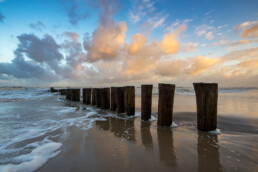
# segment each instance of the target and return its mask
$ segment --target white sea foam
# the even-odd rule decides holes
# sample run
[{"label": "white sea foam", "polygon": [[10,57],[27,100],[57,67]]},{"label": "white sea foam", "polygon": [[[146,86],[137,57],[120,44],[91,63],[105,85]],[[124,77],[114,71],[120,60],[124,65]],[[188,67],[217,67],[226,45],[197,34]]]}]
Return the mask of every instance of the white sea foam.
[{"label": "white sea foam", "polygon": [[153,116],[151,116],[151,117],[148,121],[150,122],[158,120],[157,119],[157,118]]},{"label": "white sea foam", "polygon": [[135,112],[135,117],[141,117],[141,112]]},{"label": "white sea foam", "polygon": [[174,128],[178,126],[173,120],[171,127]]},{"label": "white sea foam", "polygon": [[54,157],[60,153],[62,151],[58,150],[61,148],[62,144],[48,140],[49,141],[44,140],[44,142],[40,143],[39,142],[31,144],[29,145],[35,147],[30,153],[21,155],[19,156],[14,158],[13,161],[17,163],[18,162],[22,162],[19,164],[9,164],[0,166],[0,171],[7,172],[11,172],[9,171],[15,172],[22,171],[31,172],[37,169],[47,162],[50,158]]},{"label": "white sea foam", "polygon": [[[55,111],[58,112],[56,113],[60,115],[66,113],[70,113],[75,112],[77,108],[75,107],[61,107],[59,111]],[[62,108],[62,109],[61,110],[61,108]]]},{"label": "white sea foam", "polygon": [[97,114],[97,112],[88,112],[86,115],[86,117],[90,117],[98,115]]},{"label": "white sea foam", "polygon": [[217,130],[209,131],[207,132],[213,134],[217,135],[221,134],[221,130],[219,129],[215,129]]}]

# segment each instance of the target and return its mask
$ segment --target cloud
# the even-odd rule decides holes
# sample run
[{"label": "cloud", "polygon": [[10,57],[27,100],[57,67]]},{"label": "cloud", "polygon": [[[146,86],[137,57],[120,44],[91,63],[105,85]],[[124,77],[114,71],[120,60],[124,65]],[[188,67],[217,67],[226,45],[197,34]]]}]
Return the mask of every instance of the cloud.
[{"label": "cloud", "polygon": [[164,21],[165,23],[165,21],[168,16],[169,15],[164,15],[163,12],[160,12],[155,15],[156,16],[150,17],[147,19],[146,20],[140,27],[140,28],[144,29],[145,33],[146,31],[147,33],[156,28],[165,26]]},{"label": "cloud", "polygon": [[125,38],[125,32],[127,31],[127,27],[125,22],[117,23],[112,22],[107,25],[99,25],[97,29],[94,31],[92,36],[91,37],[87,36],[86,37],[84,41],[84,47],[87,52],[88,60],[89,62],[93,62],[99,60],[113,60],[117,58],[121,46],[124,42]]},{"label": "cloud", "polygon": [[225,28],[229,25],[226,24],[224,25],[216,27],[219,29]]},{"label": "cloud", "polygon": [[133,24],[138,23],[136,22],[140,21],[140,15],[138,14],[136,14],[131,11],[130,10],[129,16],[130,14],[130,19]]},{"label": "cloud", "polygon": [[125,58],[124,64],[125,74],[131,77],[143,78],[150,74],[151,72],[156,66],[162,58],[168,58],[168,56],[172,55],[178,52],[180,48],[180,45],[177,39],[179,38],[180,33],[186,30],[186,25],[182,25],[177,28],[174,32],[164,34],[162,40],[160,41],[151,42],[147,44],[147,42],[146,37],[138,33],[134,35],[130,43],[126,45],[125,49],[128,49],[128,54],[124,54],[122,55],[126,57]]},{"label": "cloud", "polygon": [[235,33],[238,33],[239,30],[252,25],[255,24],[257,24],[258,22],[258,21],[247,21],[245,22],[244,22],[235,26]]},{"label": "cloud", "polygon": [[121,22],[117,23],[112,20],[111,17],[117,10],[118,7],[115,5],[111,6],[108,2],[104,0],[100,2],[101,5],[103,10],[100,16],[99,26],[97,28],[93,33],[92,36],[86,35],[84,41],[84,47],[87,52],[87,61],[92,62],[100,60],[113,60],[117,58],[120,48],[124,42],[125,38],[125,33],[127,30],[127,26],[125,22]]},{"label": "cloud", "polygon": [[198,47],[198,43],[196,42],[189,42],[185,43],[182,47],[182,51],[185,52],[192,52],[196,51]]},{"label": "cloud", "polygon": [[182,74],[185,68],[186,61],[184,60],[180,60],[176,59],[174,60],[170,60],[158,61],[160,62],[156,64],[156,66],[153,71],[155,75],[166,77],[174,77],[178,76]]},{"label": "cloud", "polygon": [[3,22],[4,18],[5,18],[0,11],[0,22]]},{"label": "cloud", "polygon": [[238,41],[234,41],[227,44],[228,45],[232,47],[236,47],[242,45],[248,44],[251,43],[251,40],[242,40]]},{"label": "cloud", "polygon": [[253,38],[258,37],[258,24],[256,24],[254,25],[244,29],[241,34],[241,37],[249,37]]},{"label": "cloud", "polygon": [[219,58],[209,58],[202,56],[196,56],[198,57],[194,57],[188,58],[184,60],[176,59],[165,60],[160,60],[157,64],[154,70],[154,74],[156,75],[168,77],[176,77],[181,76],[181,77],[185,75],[186,76],[194,76],[201,75],[205,71],[211,68],[215,65],[219,63]]},{"label": "cloud", "polygon": [[190,58],[188,62],[190,63],[190,67],[186,70],[186,73],[190,75],[198,75],[202,73],[206,70],[212,67],[219,62],[219,59],[217,58],[208,58],[203,56],[199,56],[195,58]]},{"label": "cloud", "polygon": [[176,30],[177,27],[181,25],[185,25],[190,22],[194,20],[192,19],[186,19],[182,20],[176,19],[176,21],[171,24],[167,27],[166,28],[165,30],[169,32],[171,32],[175,30]]},{"label": "cloud", "polygon": [[165,55],[173,54],[174,53],[178,52],[179,48],[179,43],[176,39],[176,35],[173,33],[169,33],[171,34],[165,34],[161,42],[158,44],[159,46],[163,51]]},{"label": "cloud", "polygon": [[206,39],[208,40],[212,40],[214,38],[213,33],[214,32],[208,32],[205,36]]},{"label": "cloud", "polygon": [[19,57],[25,57],[29,58],[34,61],[42,64],[47,65],[54,69],[58,68],[59,62],[59,61],[63,59],[63,57],[59,50],[61,47],[55,41],[53,37],[47,34],[46,33],[42,39],[41,39],[36,36],[32,34],[23,34],[17,37],[20,43],[19,43],[18,47],[15,52],[15,54]]},{"label": "cloud", "polygon": [[80,36],[80,35],[74,32],[64,32],[63,35],[68,37],[72,39],[74,42],[78,42],[78,40]]},{"label": "cloud", "polygon": [[202,36],[206,34],[209,30],[213,29],[213,27],[206,25],[201,25],[195,28],[195,34],[199,36]]},{"label": "cloud", "polygon": [[35,22],[37,23],[33,23],[29,24],[30,27],[36,31],[43,31],[41,30],[45,29],[45,25],[40,21]]},{"label": "cloud", "polygon": [[53,80],[53,74],[49,72],[48,72],[43,68],[40,66],[36,64],[31,61],[25,61],[24,58],[20,57],[16,57],[13,61],[12,59],[12,63],[0,63],[0,74],[4,74],[8,76],[8,78],[12,76],[12,77],[19,78],[36,78],[40,80],[46,80],[50,81]]},{"label": "cloud", "polygon": [[57,80],[58,77],[55,72],[59,69],[59,63],[63,58],[62,54],[59,53],[59,49],[60,47],[50,35],[46,35],[41,39],[32,34],[23,34],[17,37],[19,42],[17,49],[14,51],[15,57],[11,63],[0,63],[0,74],[5,75],[9,77],[30,79],[31,78],[37,79],[41,82],[46,81],[52,81]]},{"label": "cloud", "polygon": [[89,16],[89,15],[85,7],[88,7],[86,6],[91,4],[90,3],[88,4],[87,5],[88,1],[76,0],[71,1],[67,0],[61,0],[62,4],[64,7],[68,17],[70,24],[75,25],[77,25],[80,20],[86,20]]},{"label": "cloud", "polygon": [[[152,13],[156,10],[155,5],[156,2],[155,1],[143,0],[145,1],[139,0],[134,0],[136,1],[132,1],[132,8],[129,12],[130,21],[134,24],[141,21],[142,20],[149,20],[145,18],[146,16],[151,18],[156,16]],[[160,19],[156,19],[156,21],[158,20]],[[153,18],[152,20],[154,20]]]},{"label": "cloud", "polygon": [[145,44],[147,40],[146,37],[145,37],[142,35],[138,33],[134,35],[129,46],[129,52],[130,54],[134,54],[138,53],[138,52]]}]

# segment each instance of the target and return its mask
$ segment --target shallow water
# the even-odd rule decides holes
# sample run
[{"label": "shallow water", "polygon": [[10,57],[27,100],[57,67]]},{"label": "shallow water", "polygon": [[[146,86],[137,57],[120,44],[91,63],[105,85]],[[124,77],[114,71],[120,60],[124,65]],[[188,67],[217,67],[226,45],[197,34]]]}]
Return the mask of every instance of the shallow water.
[{"label": "shallow water", "polygon": [[[60,96],[58,93],[52,94],[45,89],[19,89],[0,90],[0,171],[34,171],[43,165],[50,159],[61,154],[66,150],[70,148],[66,146],[69,135],[77,135],[73,132],[69,132],[71,127],[80,132],[86,138],[88,132],[97,128],[113,133],[122,140],[129,141],[131,147],[145,147],[149,149],[150,144],[160,150],[161,155],[155,157],[161,160],[172,162],[175,158],[174,153],[165,154],[167,149],[172,149],[170,144],[163,143],[163,139],[159,139],[158,134],[173,141],[175,145],[173,149],[182,144],[190,144],[189,151],[192,152],[198,150],[196,143],[203,140],[211,142],[207,137],[217,137],[220,144],[220,151],[224,145],[234,145],[236,150],[239,146],[243,152],[257,146],[255,141],[249,138],[257,139],[257,135],[254,137],[242,136],[238,133],[249,133],[256,134],[257,128],[256,123],[252,124],[252,119],[258,119],[258,112],[257,90],[250,90],[236,93],[228,92],[219,94],[219,99],[218,110],[219,116],[226,117],[234,116],[248,119],[244,126],[242,126],[243,130],[239,130],[235,138],[234,127],[240,126],[238,121],[232,126],[222,123],[226,120],[221,121],[222,134],[216,136],[200,135],[196,130],[196,122],[193,114],[190,119],[180,117],[183,115],[177,115],[174,117],[175,121],[179,126],[175,129],[163,131],[164,135],[160,133],[154,117],[151,123],[147,125],[147,132],[142,126],[138,112],[135,120],[122,115],[118,116],[110,112],[105,112],[98,109],[75,102],[67,101],[64,96]],[[196,112],[194,95],[188,94],[176,94],[174,108],[174,112]],[[195,160],[191,166],[191,158],[196,159],[196,155],[191,157],[184,155],[187,149],[181,149],[175,151],[178,152],[182,151],[182,155],[177,155],[177,160],[180,156],[189,160],[189,167],[197,168]],[[257,158],[255,155],[249,158],[251,162],[244,160],[245,164],[249,162],[250,169],[257,168],[253,164],[257,163]],[[158,96],[154,93],[153,98],[153,112],[156,112]],[[140,111],[140,97],[136,95],[136,109]],[[147,141],[143,138],[139,142],[139,133],[144,133],[144,138],[146,134]],[[184,137],[176,138],[180,135],[186,135],[187,139],[185,142]],[[184,160],[178,160],[179,168],[175,169],[181,169],[180,163]],[[208,144],[206,149],[214,150]],[[249,140],[248,144],[244,143],[243,140]],[[225,162],[236,163],[230,161],[226,158]],[[105,127],[97,127],[103,123]],[[225,128],[225,124],[231,127]],[[228,169],[234,168],[229,165]],[[126,129],[120,127],[122,124]],[[140,155],[146,157],[142,152]],[[237,142],[233,144],[232,140]],[[165,152],[163,156],[161,152]],[[244,169],[241,165],[240,169]],[[248,156],[242,153],[244,156]]]}]

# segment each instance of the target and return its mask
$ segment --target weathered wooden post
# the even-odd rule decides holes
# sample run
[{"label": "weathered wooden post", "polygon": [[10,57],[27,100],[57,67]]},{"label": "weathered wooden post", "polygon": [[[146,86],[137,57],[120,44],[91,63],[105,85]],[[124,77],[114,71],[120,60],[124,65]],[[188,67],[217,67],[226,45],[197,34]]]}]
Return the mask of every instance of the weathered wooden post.
[{"label": "weathered wooden post", "polygon": [[161,126],[171,126],[173,118],[173,105],[174,99],[175,85],[171,84],[160,84],[158,85],[159,89],[159,93],[158,108],[158,125]]},{"label": "weathered wooden post", "polygon": [[93,88],[92,91],[92,98],[91,105],[96,105],[96,88]]},{"label": "weathered wooden post", "polygon": [[51,86],[50,91],[51,93],[56,92],[58,92],[58,90],[52,87]]},{"label": "weathered wooden post", "polygon": [[58,90],[60,94],[61,95],[66,95],[66,89],[60,89]]},{"label": "weathered wooden post", "polygon": [[96,104],[98,108],[101,108],[101,88],[97,88],[96,91]]},{"label": "weathered wooden post", "polygon": [[72,101],[80,101],[80,89],[72,89],[72,98],[71,96]]},{"label": "weathered wooden post", "polygon": [[83,90],[83,103],[86,104],[86,97],[87,93],[86,92],[86,88],[81,89]]},{"label": "weathered wooden post", "polygon": [[216,130],[217,126],[217,111],[218,91],[218,84],[216,83],[193,83],[195,92],[196,93],[197,113],[197,125],[198,130],[203,131],[211,131]]},{"label": "weathered wooden post", "polygon": [[124,106],[125,112],[127,109],[127,97],[128,95],[127,90],[127,86],[124,86],[123,88],[124,102]]},{"label": "weathered wooden post", "polygon": [[141,118],[142,120],[146,120],[146,121],[150,119],[151,117],[152,101],[152,93],[153,85],[141,85]]},{"label": "weathered wooden post", "polygon": [[110,110],[112,111],[116,111],[117,104],[116,103],[116,88],[118,87],[111,87],[111,105]]},{"label": "weathered wooden post", "polygon": [[90,105],[91,101],[91,88],[87,88],[86,91],[86,105]]},{"label": "weathered wooden post", "polygon": [[116,90],[116,101],[117,105],[116,112],[119,113],[123,113],[125,112],[124,103],[124,94],[123,87],[117,87]]},{"label": "weathered wooden post", "polygon": [[72,102],[75,98],[74,99],[75,95],[75,90],[73,89],[71,89],[70,95],[70,99]]},{"label": "weathered wooden post", "polygon": [[66,92],[66,99],[71,100],[71,89],[67,89]]},{"label": "weathered wooden post", "polygon": [[101,93],[101,105],[102,109],[109,109],[110,107],[110,88],[102,88]]},{"label": "weathered wooden post", "polygon": [[125,102],[126,100],[126,111],[128,116],[136,115],[135,114],[135,87],[133,86],[127,86],[126,89],[126,94],[127,94],[126,98]]}]

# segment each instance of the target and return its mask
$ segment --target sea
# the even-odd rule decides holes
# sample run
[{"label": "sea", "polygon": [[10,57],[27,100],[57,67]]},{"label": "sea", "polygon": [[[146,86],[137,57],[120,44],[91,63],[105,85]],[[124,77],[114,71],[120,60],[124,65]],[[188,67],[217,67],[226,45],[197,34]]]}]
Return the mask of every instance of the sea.
[{"label": "sea", "polygon": [[[43,165],[50,159],[58,155],[62,146],[62,142],[55,141],[55,138],[59,136],[59,130],[63,130],[70,126],[74,126],[86,132],[88,130],[93,127],[94,122],[99,121],[105,121],[107,116],[111,116],[117,118],[131,118],[124,115],[117,115],[111,112],[104,112],[100,109],[95,108],[91,106],[87,106],[79,102],[74,102],[66,100],[65,96],[62,96],[58,93],[50,93],[48,88],[3,87],[0,87],[0,171],[35,171]],[[219,88],[218,115],[240,118],[258,119],[258,87],[248,88],[240,88]],[[177,87],[175,93],[174,112],[192,112],[196,111],[195,93],[192,87]],[[158,96],[158,87],[153,87],[153,96]],[[136,95],[140,98],[140,87],[136,87]],[[140,117],[140,112],[137,112],[135,118]],[[152,122],[156,120],[156,116],[152,116]]]}]

